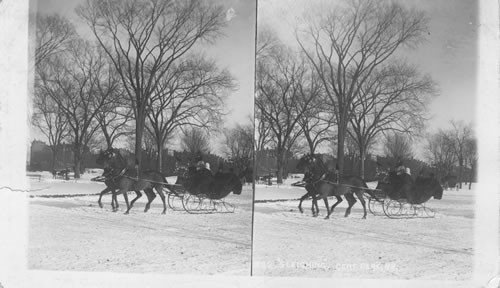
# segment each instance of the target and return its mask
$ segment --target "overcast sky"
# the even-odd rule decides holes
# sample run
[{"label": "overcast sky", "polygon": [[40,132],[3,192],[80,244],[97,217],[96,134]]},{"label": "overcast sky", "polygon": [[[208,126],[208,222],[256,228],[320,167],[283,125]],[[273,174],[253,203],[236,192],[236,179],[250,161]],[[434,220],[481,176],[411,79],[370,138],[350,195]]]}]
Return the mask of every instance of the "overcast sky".
[{"label": "overcast sky", "polygon": [[[417,65],[422,73],[428,73],[439,86],[439,94],[430,105],[430,112],[432,117],[427,126],[427,131],[434,132],[441,128],[446,129],[450,128],[450,121],[455,120],[475,124],[476,120],[476,80],[478,25],[478,2],[473,0],[398,0],[406,5],[424,11],[429,18],[428,26],[429,30],[426,41],[413,50],[403,50],[402,56],[408,61]],[[273,28],[284,42],[294,46],[296,42],[293,32],[294,27],[303,23],[303,15],[311,13],[322,13],[321,7],[331,5],[337,5],[341,0],[259,0],[258,7],[258,25],[267,25]],[[419,158],[423,157],[420,146],[417,152]]]},{"label": "overcast sky", "polygon": [[[477,59],[478,3],[474,0],[400,0],[406,5],[425,11],[429,18],[429,36],[417,49],[403,52],[405,58],[418,66],[423,73],[429,73],[439,86],[439,96],[429,105],[432,118],[428,125],[428,131],[435,131],[440,128],[449,128],[450,120],[462,120],[468,123],[475,123],[476,73]],[[227,102],[230,113],[226,122],[227,127],[247,121],[249,115],[253,115],[254,77],[255,2],[247,0],[221,0],[225,7],[234,9],[235,15],[224,32],[226,36],[217,41],[215,45],[205,50],[208,55],[216,58],[221,67],[228,68],[237,80],[239,89],[231,94]],[[258,0],[258,25],[271,25],[285,41],[294,46],[293,29],[296,21],[309,9],[317,9],[323,5],[335,5],[337,1],[323,0]],[[37,9],[43,13],[57,13],[65,15],[76,24],[80,33],[89,36],[85,26],[74,13],[74,8],[83,0],[39,0]]]},{"label": "overcast sky", "polygon": [[[227,127],[231,127],[238,123],[245,124],[249,122],[249,116],[253,117],[254,62],[255,36],[256,2],[252,0],[222,0],[217,2],[224,6],[228,10],[232,8],[232,16],[223,32],[225,36],[221,38],[212,46],[204,48],[203,51],[207,56],[215,58],[220,67],[228,69],[235,79],[237,83],[238,89],[230,94],[227,100],[228,115],[224,124]],[[84,0],[38,0],[36,9],[41,13],[48,14],[57,13],[66,17],[76,25],[78,33],[83,37],[94,39],[85,23],[81,21],[74,11],[79,4],[84,2]],[[33,138],[44,139],[37,131],[32,131]]]},{"label": "overcast sky", "polygon": [[[432,103],[430,108],[433,118],[429,125],[430,130],[449,127],[449,120],[462,120],[468,123],[475,123],[475,113],[477,49],[478,3],[473,0],[403,0],[404,4],[425,11],[430,20],[428,24],[430,34],[427,37],[426,42],[418,46],[416,50],[405,50],[403,54],[408,61],[416,64],[423,73],[429,73],[439,86],[439,95]],[[336,1],[314,0],[259,0],[258,9],[258,23],[273,27],[285,42],[294,45],[293,27],[300,22],[303,14],[310,10],[321,12],[322,5],[336,5]]]}]

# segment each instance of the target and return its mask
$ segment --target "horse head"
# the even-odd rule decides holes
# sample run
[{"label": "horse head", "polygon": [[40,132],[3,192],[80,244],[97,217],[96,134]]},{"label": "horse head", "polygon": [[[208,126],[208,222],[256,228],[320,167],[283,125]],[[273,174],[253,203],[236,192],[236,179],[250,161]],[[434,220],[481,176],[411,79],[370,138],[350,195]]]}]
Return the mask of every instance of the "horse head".
[{"label": "horse head", "polygon": [[121,155],[118,149],[112,148],[108,148],[108,149],[104,151],[100,151],[96,161],[97,164],[102,165],[106,168],[110,168],[114,169],[115,168],[122,169],[127,166],[126,165],[126,161]]},{"label": "horse head", "polygon": [[305,167],[308,166],[312,160],[312,156],[310,154],[306,154],[300,158],[296,166],[296,167],[299,171],[303,171],[307,168]]},{"label": "horse head", "polygon": [[314,175],[315,177],[319,177],[325,173],[328,170],[327,167],[321,158],[320,155],[312,154],[306,154],[300,159],[297,165],[297,169],[304,171],[304,173],[310,175]]}]

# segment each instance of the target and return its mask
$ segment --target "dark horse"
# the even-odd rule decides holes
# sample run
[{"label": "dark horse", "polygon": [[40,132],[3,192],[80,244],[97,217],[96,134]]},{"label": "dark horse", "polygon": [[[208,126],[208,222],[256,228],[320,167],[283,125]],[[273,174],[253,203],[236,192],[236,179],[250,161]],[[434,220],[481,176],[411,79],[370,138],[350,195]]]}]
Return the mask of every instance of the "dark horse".
[{"label": "dark horse", "polygon": [[438,180],[432,176],[419,176],[414,180],[410,175],[403,173],[398,175],[395,171],[390,171],[384,179],[378,183],[377,188],[385,192],[390,199],[399,201],[404,200],[411,204],[421,204],[426,202],[432,197],[438,200],[442,198],[443,190]]},{"label": "dark horse", "polygon": [[[305,167],[306,172],[312,173],[318,179],[311,183],[311,195],[313,199],[313,205],[317,205],[317,195],[324,200],[328,213],[325,219],[329,219],[330,216],[334,209],[342,200],[340,196],[344,195],[344,196],[348,202],[348,207],[345,213],[345,218],[349,215],[352,207],[357,201],[354,196],[355,193],[362,205],[364,212],[363,219],[366,219],[367,212],[366,209],[366,204],[363,195],[365,191],[369,194],[372,193],[367,189],[368,187],[361,177],[352,175],[348,175],[341,177],[340,181],[336,181],[338,180],[335,174],[329,172],[321,158],[316,155],[306,155],[304,158],[306,162]],[[334,196],[337,198],[337,202],[329,208],[327,196]]]},{"label": "dark horse", "polygon": [[458,190],[458,183],[457,176],[448,174],[441,179],[442,185],[443,186],[445,190],[451,189],[455,189]]},{"label": "dark horse", "polygon": [[[303,213],[302,202],[310,197],[313,198],[312,204],[311,208],[313,216],[316,217],[319,213],[319,208],[317,202],[313,200],[319,193],[316,189],[316,184],[324,174],[321,174],[328,170],[323,161],[316,160],[317,156],[315,155],[305,154],[299,161],[296,168],[300,171],[305,171],[303,181],[306,185],[305,184],[306,193],[300,199],[298,207],[300,212]],[[320,166],[316,174],[312,172],[307,167],[311,163],[317,161]],[[335,196],[337,199],[337,201],[333,208],[343,201],[340,196]],[[324,176],[329,176],[332,175],[328,173]],[[328,208],[328,204],[326,200],[325,204]],[[332,179],[326,179],[329,180],[334,180]],[[331,176],[327,178],[332,178]]]},{"label": "dark horse", "polygon": [[[142,195],[140,191],[143,189],[148,199],[144,212],[148,211],[152,202],[156,196],[153,190],[153,187],[155,189],[162,200],[164,208],[162,214],[166,214],[166,207],[165,196],[163,192],[163,187],[167,182],[164,176],[160,172],[150,170],[138,172],[135,168],[128,168],[126,161],[121,155],[117,149],[109,148],[109,149],[99,154],[97,161],[98,164],[103,165],[110,170],[108,179],[112,180],[114,185],[118,191],[113,194],[113,198],[120,194],[124,195],[125,200],[127,207],[125,214],[128,214],[133,205]],[[129,206],[127,192],[134,190],[137,196],[131,201]]]},{"label": "dark horse", "polygon": [[104,183],[107,187],[102,191],[100,193],[100,197],[99,195],[98,203],[100,208],[103,208],[102,201],[101,203],[102,196],[106,194],[111,192],[112,194],[112,200],[111,205],[114,212],[118,209],[118,202],[114,193],[116,189],[118,189],[111,173],[112,173],[112,169],[108,168],[105,168],[103,174],[99,177],[104,177]]},{"label": "dark horse", "polygon": [[[96,178],[105,178],[104,183],[106,186],[106,188],[100,192],[99,198],[98,200],[98,204],[100,208],[104,208],[101,201],[103,196],[104,195],[108,193],[112,193],[112,202],[111,200],[112,211],[115,212],[118,210],[119,206],[116,196],[115,192],[118,188],[116,183],[115,178],[112,173],[114,171],[109,167],[104,169],[103,174],[99,177]],[[140,192],[139,191],[135,191],[137,196],[139,196]],[[124,197],[125,199],[125,194]]]},{"label": "dark horse", "polygon": [[202,195],[210,199],[222,199],[232,192],[237,195],[241,194],[242,190],[242,184],[239,177],[233,173],[218,172],[214,174],[209,170],[204,168],[189,167],[184,176],[180,178],[180,182],[189,193],[193,195]]}]

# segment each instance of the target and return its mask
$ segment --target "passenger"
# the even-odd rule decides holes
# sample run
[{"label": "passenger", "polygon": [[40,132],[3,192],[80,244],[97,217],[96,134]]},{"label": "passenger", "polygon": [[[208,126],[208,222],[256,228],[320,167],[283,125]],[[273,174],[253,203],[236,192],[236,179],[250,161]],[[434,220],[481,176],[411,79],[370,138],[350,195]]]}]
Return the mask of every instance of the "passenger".
[{"label": "passenger", "polygon": [[199,170],[203,168],[205,168],[205,162],[203,160],[201,153],[198,153],[195,159],[196,164],[195,165],[196,169]]},{"label": "passenger", "polygon": [[400,159],[399,159],[396,165],[396,174],[399,175],[406,174],[406,167],[404,165],[402,160]]}]

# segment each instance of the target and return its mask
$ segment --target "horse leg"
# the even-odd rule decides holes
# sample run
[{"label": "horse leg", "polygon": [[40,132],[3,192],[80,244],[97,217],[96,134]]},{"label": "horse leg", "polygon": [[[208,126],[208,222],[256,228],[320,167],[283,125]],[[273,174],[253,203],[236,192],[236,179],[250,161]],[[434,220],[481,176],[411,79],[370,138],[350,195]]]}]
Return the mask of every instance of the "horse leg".
[{"label": "horse leg", "polygon": [[115,192],[116,192],[115,189],[112,189],[112,197],[111,201],[112,211],[115,212],[118,210],[118,205],[117,196]]},{"label": "horse leg", "polygon": [[144,189],[144,193],[145,192],[148,199],[148,203],[146,204],[144,212],[147,212],[150,208],[150,206],[153,200],[155,199],[156,195],[152,189],[150,188],[146,188],[148,189]]},{"label": "horse leg", "polygon": [[312,205],[311,209],[313,214],[313,217],[317,217],[319,212],[319,208],[317,214],[316,211],[314,209],[315,206],[318,207],[316,195],[312,195]]},{"label": "horse leg", "polygon": [[166,214],[166,208],[167,210],[166,205],[165,196],[162,189],[162,186],[156,186],[155,189],[160,197],[163,203],[163,207],[164,207],[162,214]]},{"label": "horse leg", "polygon": [[142,193],[138,190],[134,190],[135,194],[136,192],[136,197],[131,201],[130,205],[132,208],[134,204],[141,196],[142,198]]},{"label": "horse leg", "polygon": [[[115,193],[115,189],[113,189],[112,192],[112,202],[113,210],[116,211],[118,210],[119,206],[117,199],[117,195]],[[114,201],[114,205],[113,207],[113,203]]]},{"label": "horse leg", "polygon": [[[98,204],[100,208],[103,208],[103,206],[101,202],[102,196],[110,192],[112,190],[108,187],[105,188],[105,189],[100,192],[100,195],[98,200]],[[113,203],[112,201],[112,205],[113,207]]]},{"label": "horse leg", "polygon": [[348,203],[348,207],[345,213],[345,217],[348,217],[349,213],[350,214],[352,206],[355,204],[356,200],[352,194],[353,193],[348,193],[344,195],[349,204]]},{"label": "horse leg", "polygon": [[119,194],[123,194],[126,204],[127,208],[126,212],[123,214],[129,214],[130,208],[131,210],[131,206],[129,204],[127,192],[128,192],[127,189],[120,189],[118,193]]},{"label": "horse leg", "polygon": [[366,209],[366,205],[365,201],[363,197],[363,191],[356,191],[355,193],[361,203],[362,204],[364,213],[362,219],[366,219],[367,213]]},{"label": "horse leg", "polygon": [[298,207],[300,212],[303,213],[303,210],[301,206],[303,201],[308,198],[309,194],[308,192],[300,198],[300,201]]},{"label": "horse leg", "polygon": [[314,212],[317,216],[319,213],[319,207],[317,203],[317,200],[314,204],[313,202],[313,205],[312,209],[314,209],[315,206],[316,210],[315,212],[313,211],[313,214]]},{"label": "horse leg", "polygon": [[335,196],[337,200],[337,202],[333,205],[332,206],[330,210],[332,211],[329,213],[333,213],[335,207],[343,201],[341,197],[342,196]]},{"label": "horse leg", "polygon": [[326,194],[323,198],[327,212],[327,216],[323,219],[329,219],[330,217],[331,212],[329,208],[328,200]]}]

